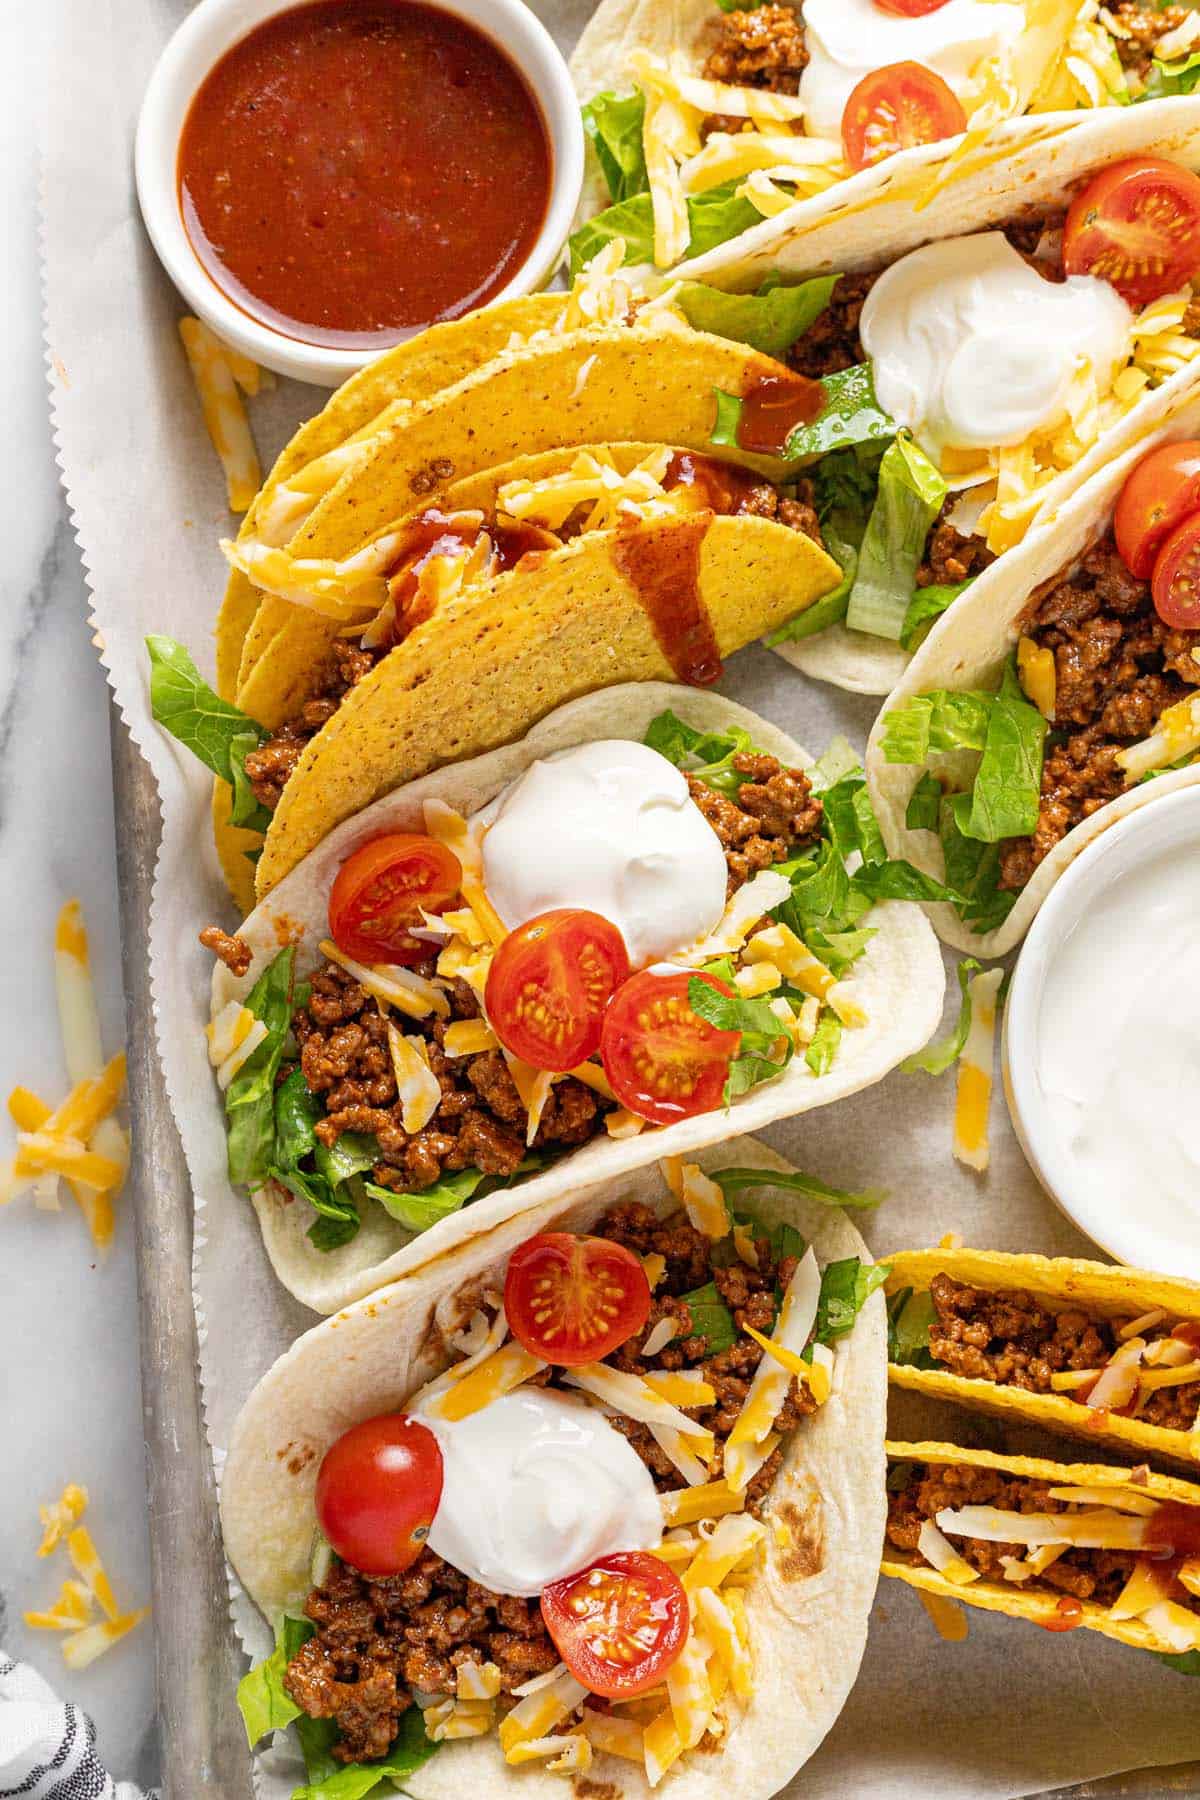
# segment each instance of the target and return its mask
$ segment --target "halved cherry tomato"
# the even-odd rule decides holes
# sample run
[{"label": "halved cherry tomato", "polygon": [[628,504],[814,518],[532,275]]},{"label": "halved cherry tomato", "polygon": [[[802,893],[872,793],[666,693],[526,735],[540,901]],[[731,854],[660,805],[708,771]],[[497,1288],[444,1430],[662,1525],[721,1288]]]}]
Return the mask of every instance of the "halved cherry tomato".
[{"label": "halved cherry tomato", "polygon": [[430,944],[412,936],[408,926],[420,922],[421,908],[437,913],[446,909],[457,896],[462,878],[462,867],[453,852],[438,840],[422,834],[396,833],[373,839],[352,854],[339,870],[329,897],[329,924],[333,939],[345,954],[363,962],[413,964],[431,955]]},{"label": "halved cherry tomato", "polygon": [[1152,596],[1155,608],[1165,625],[1175,629],[1193,631],[1200,629],[1200,511],[1185,519],[1166,540],[1159,552],[1153,569]]},{"label": "halved cherry tomato", "polygon": [[1141,156],[1122,160],[1102,172],[1077,195],[1067,214],[1063,232],[1062,261],[1066,275],[1090,274],[1107,280],[1132,308],[1141,308],[1165,294],[1178,289],[1200,270],[1200,175],[1159,157]]},{"label": "halved cherry tomato", "polygon": [[485,1008],[494,1032],[509,1051],[537,1068],[557,1072],[568,1070],[590,1057],[599,1046],[604,1012],[615,991],[628,977],[631,963],[619,929],[600,915],[584,909],[557,909],[536,916],[506,937],[493,956],[485,991]]},{"label": "halved cherry tomato", "polygon": [[909,18],[923,17],[939,10],[948,3],[948,0],[876,0],[877,7],[884,12]]},{"label": "halved cherry tomato", "polygon": [[547,1361],[566,1366],[601,1360],[639,1331],[648,1317],[651,1301],[649,1282],[640,1259],[626,1247],[602,1238],[553,1232],[539,1234],[522,1244],[510,1259],[504,1289],[505,1314],[512,1334],[527,1350]]},{"label": "halved cherry tomato", "polygon": [[1069,1596],[1063,1596],[1058,1601],[1053,1614],[1036,1622],[1045,1630],[1055,1633],[1070,1631],[1077,1628],[1082,1624],[1083,1610],[1081,1602],[1076,1598]]},{"label": "halved cherry tomato", "polygon": [[684,1648],[690,1621],[688,1598],[677,1575],[664,1561],[645,1551],[611,1552],[580,1573],[548,1586],[541,1595],[541,1617],[567,1669],[592,1692],[606,1698],[631,1698],[658,1684]]},{"label": "halved cherry tomato", "polygon": [[335,1552],[343,1561],[364,1574],[383,1576],[401,1573],[420,1556],[441,1498],[443,1479],[442,1455],[436,1439],[427,1426],[408,1414],[379,1415],[350,1428],[327,1450],[316,1479],[315,1504],[319,1525]]},{"label": "halved cherry tomato", "polygon": [[619,1101],[630,1111],[654,1124],[666,1124],[715,1109],[721,1102],[730,1064],[740,1046],[740,1031],[719,1029],[698,1017],[688,1002],[689,983],[698,976],[725,996],[733,995],[729,985],[713,975],[684,972],[657,973],[648,969],[632,977],[617,993],[604,1017],[600,1048],[604,1070]]},{"label": "halved cherry tomato", "polygon": [[946,139],[966,130],[966,115],[958,98],[939,75],[916,62],[904,61],[872,71],[857,84],[847,100],[842,119],[842,139],[845,156],[852,169],[862,170],[901,150]]},{"label": "halved cherry tomato", "polygon": [[1141,580],[1150,579],[1160,546],[1188,514],[1200,510],[1200,441],[1183,441],[1159,447],[1141,460],[1124,483],[1114,512],[1114,530],[1118,550],[1131,573]]}]

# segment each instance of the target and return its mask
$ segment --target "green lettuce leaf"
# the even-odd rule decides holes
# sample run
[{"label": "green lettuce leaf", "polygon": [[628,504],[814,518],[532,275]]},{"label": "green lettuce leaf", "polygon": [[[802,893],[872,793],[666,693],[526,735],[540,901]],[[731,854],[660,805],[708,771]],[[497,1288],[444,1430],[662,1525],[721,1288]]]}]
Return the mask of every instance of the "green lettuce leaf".
[{"label": "green lettuce leaf", "polygon": [[942,785],[931,771],[926,771],[920,778],[911,793],[906,810],[905,819],[906,828],[910,830],[920,829],[937,830],[943,793]]},{"label": "green lettuce leaf", "polygon": [[981,967],[976,958],[967,958],[959,961],[957,973],[960,992],[959,1014],[955,1026],[945,1039],[929,1045],[903,1060],[900,1065],[903,1072],[940,1075],[956,1063],[965,1045],[971,1024],[972,1006],[968,983],[971,975]]},{"label": "green lettuce leaf", "polygon": [[380,1146],[374,1134],[344,1131],[331,1148],[318,1141],[315,1148],[314,1159],[317,1170],[335,1190],[356,1175],[369,1171],[380,1159]]},{"label": "green lettuce leaf", "polygon": [[649,190],[643,146],[643,129],[645,113],[645,97],[639,90],[623,98],[607,90],[594,96],[581,110],[584,130],[594,149],[612,201],[618,204]]},{"label": "green lettuce leaf", "polygon": [[225,1095],[229,1179],[236,1186],[258,1187],[266,1180],[275,1161],[275,1082],[291,1020],[295,947],[290,945],[280,952],[262,973],[244,1003],[251,1013],[267,1025],[267,1035],[236,1074]]},{"label": "green lettuce leaf", "polygon": [[805,1052],[805,1062],[816,1077],[827,1074],[835,1061],[843,1030],[841,1022],[831,1010],[826,1010],[821,1017],[811,1042]]},{"label": "green lettuce leaf", "polygon": [[700,977],[692,977],[688,987],[689,1005],[698,1016],[718,1029],[741,1032],[741,1044],[730,1066],[724,1094],[726,1104],[752,1087],[777,1076],[791,1060],[794,1048],[766,1001],[723,994]]},{"label": "green lettuce leaf", "polygon": [[1038,824],[1044,740],[1049,726],[1042,713],[1024,697],[1013,659],[1009,660],[1003,674],[1000,689],[990,709],[983,751],[971,791],[969,809],[961,796],[954,801],[956,822],[964,836],[992,844],[1006,838],[1031,834]]},{"label": "green lettuce leaf", "polygon": [[246,1729],[249,1746],[252,1750],[267,1732],[284,1728],[301,1715],[301,1709],[289,1697],[283,1687],[283,1678],[288,1664],[316,1629],[310,1621],[285,1616],[278,1627],[275,1650],[264,1661],[251,1668],[237,1686],[237,1702]]},{"label": "green lettuce leaf", "polygon": [[328,1745],[336,1741],[337,1733],[329,1721],[309,1721],[327,1729],[321,1734],[327,1745],[321,1753],[310,1755],[308,1745],[304,1745],[309,1782],[293,1791],[292,1800],[360,1800],[375,1789],[381,1781],[387,1780],[391,1788],[403,1790],[403,1782],[435,1754],[440,1747],[427,1738],[420,1710],[414,1705],[402,1714],[396,1736],[385,1756],[377,1761],[361,1764],[343,1764],[335,1761],[328,1752]]},{"label": "green lettuce leaf", "polygon": [[865,1264],[857,1256],[829,1263],[822,1272],[820,1296],[813,1336],[817,1343],[828,1344],[851,1332],[862,1308],[871,1294],[885,1282],[890,1272],[888,1265],[879,1263]]},{"label": "green lettuce leaf", "polygon": [[1200,83],[1200,52],[1194,51],[1185,58],[1172,62],[1162,62],[1157,57],[1153,60],[1150,72],[1143,92],[1137,97],[1139,101],[1192,94]]},{"label": "green lettuce leaf", "polygon": [[732,1348],[738,1337],[732,1315],[722,1299],[714,1283],[710,1282],[702,1287],[685,1294],[681,1298],[688,1307],[691,1318],[693,1335],[705,1337],[709,1356],[718,1355]]},{"label": "green lettuce leaf", "polygon": [[929,531],[943,504],[947,490],[943,477],[910,437],[902,433],[895,438],[882,457],[875,501],[860,549],[857,573],[846,616],[847,627],[898,641],[902,635],[913,594],[917,569],[923,558]]},{"label": "green lettuce leaf", "polygon": [[[797,425],[788,437],[780,456],[786,461],[804,463],[848,447],[884,442],[896,436],[895,422],[878,405],[869,365],[862,364],[823,378],[820,384],[826,393],[821,412],[809,423]],[[711,441],[722,446],[741,449],[738,435],[743,403],[740,397],[715,389],[717,408]]]},{"label": "green lettuce leaf", "polygon": [[882,835],[872,807],[863,770],[859,766],[822,792],[826,834],[843,860],[856,851],[860,853],[865,863],[872,866],[884,863],[888,858]]},{"label": "green lettuce leaf", "polygon": [[[1200,1651],[1189,1651],[1176,1654],[1150,1652],[1161,1662],[1179,1673],[1189,1676],[1200,1676]],[[1200,58],[1195,59],[1200,63]]]},{"label": "green lettuce leaf", "polygon": [[919,647],[937,620],[970,585],[971,577],[961,582],[953,584],[934,584],[915,590],[905,613],[899,639],[902,648],[910,652]]},{"label": "green lettuce leaf", "polygon": [[935,1308],[928,1292],[917,1293],[910,1287],[899,1291],[888,1299],[888,1359],[890,1363],[926,1368],[935,1366],[929,1347],[929,1328],[935,1316]]},{"label": "green lettuce leaf", "polygon": [[708,786],[725,795],[735,797],[745,777],[732,767],[734,756],[754,749],[749,734],[741,727],[731,727],[727,732],[702,732],[691,726],[669,710],[654,717],[646,731],[644,742],[679,768],[695,775]]},{"label": "green lettuce leaf", "polygon": [[834,275],[814,278],[794,286],[764,284],[755,294],[733,294],[699,283],[682,283],[675,301],[693,328],[733,341],[744,343],[770,356],[781,358],[826,308],[839,277]]},{"label": "green lettuce leaf", "polygon": [[368,1197],[376,1201],[406,1229],[419,1233],[458,1210],[475,1196],[485,1178],[483,1171],[471,1167],[445,1175],[431,1187],[419,1192],[398,1192],[368,1181],[363,1184]]},{"label": "green lettuce leaf", "polygon": [[853,1210],[868,1210],[876,1207],[888,1196],[885,1189],[867,1189],[856,1192],[831,1186],[808,1174],[798,1171],[776,1171],[752,1168],[734,1167],[727,1169],[710,1171],[710,1178],[720,1186],[728,1201],[735,1194],[764,1189],[782,1189],[796,1192],[821,1203]]},{"label": "green lettuce leaf", "polygon": [[234,801],[230,822],[251,830],[265,831],[271,820],[271,812],[256,801],[245,774],[245,755],[266,740],[269,734],[240,710],[220,698],[204,681],[185,647],[167,636],[152,634],[145,639],[150,662],[150,696],[153,718],[208,768],[234,788]]},{"label": "green lettuce leaf", "polygon": [[880,746],[886,761],[897,764],[922,763],[934,752],[947,752],[962,749],[984,749],[996,696],[976,690],[938,690],[929,694],[917,696],[903,707],[891,710],[884,715],[884,735]]},{"label": "green lettuce leaf", "polygon": [[1000,854],[998,845],[965,837],[958,827],[956,805],[966,796],[947,796],[942,802],[939,826],[947,883],[958,897],[955,904],[963,920],[981,933],[996,929],[1007,917],[1017,899],[1017,892],[1000,890]]},{"label": "green lettuce leaf", "polygon": [[[652,202],[649,192],[637,192],[587,221],[568,238],[571,279],[614,238],[622,238],[626,243],[625,265],[653,263],[654,237]],[[741,234],[762,219],[751,203],[736,196],[737,181],[732,180],[687,199],[690,233],[687,255],[693,258]]]}]

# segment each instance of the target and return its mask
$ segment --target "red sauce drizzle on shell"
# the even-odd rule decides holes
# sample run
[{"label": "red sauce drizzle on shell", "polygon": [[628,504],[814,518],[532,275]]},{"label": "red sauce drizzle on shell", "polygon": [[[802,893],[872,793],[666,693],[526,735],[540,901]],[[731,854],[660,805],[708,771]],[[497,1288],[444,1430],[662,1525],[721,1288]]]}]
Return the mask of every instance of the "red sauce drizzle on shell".
[{"label": "red sauce drizzle on shell", "polygon": [[635,591],[662,651],[679,680],[694,685],[710,685],[722,674],[720,649],[699,585],[700,549],[713,515],[706,511],[646,525],[638,521],[619,528],[612,538],[611,555],[616,569]]},{"label": "red sauce drizzle on shell", "polygon": [[736,435],[739,447],[749,453],[781,456],[793,431],[799,426],[812,423],[822,411],[827,397],[821,383],[779,366],[777,372],[754,379],[744,393]]}]

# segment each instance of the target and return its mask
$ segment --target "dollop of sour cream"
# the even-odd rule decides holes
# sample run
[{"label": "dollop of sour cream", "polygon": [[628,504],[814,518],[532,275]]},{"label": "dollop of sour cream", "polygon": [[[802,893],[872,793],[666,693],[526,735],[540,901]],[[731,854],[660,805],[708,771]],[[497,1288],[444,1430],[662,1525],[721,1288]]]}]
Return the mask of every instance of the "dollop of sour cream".
[{"label": "dollop of sour cream", "polygon": [[1037,1081],[1060,1143],[1074,1164],[1070,1189],[1087,1193],[1088,1221],[1103,1242],[1108,1221],[1127,1246],[1131,1219],[1136,1220],[1139,1265],[1200,1279],[1200,1136],[1197,1132],[1197,1097],[1200,1093],[1200,979],[1196,898],[1200,891],[1200,845],[1194,840],[1143,858],[1093,893],[1050,962],[1038,1012],[1034,1050]]},{"label": "dollop of sour cream", "polygon": [[601,1413],[575,1397],[544,1389],[522,1388],[500,1398],[458,1422],[425,1418],[437,1438],[443,1458],[443,1491],[428,1539],[430,1547],[454,1567],[495,1593],[527,1597],[538,1595],[549,1584],[583,1570],[600,1556],[618,1550],[655,1548],[662,1540],[662,1512],[650,1473],[634,1450]]},{"label": "dollop of sour cream", "polygon": [[879,404],[936,459],[944,448],[983,449],[1021,444],[1037,429],[1052,429],[1066,419],[1066,402],[1072,377],[1088,363],[1103,393],[1127,357],[1133,313],[1108,282],[1087,274],[1052,283],[1032,269],[1001,233],[987,233],[930,244],[898,260],[875,281],[862,310],[859,333],[872,365]]},{"label": "dollop of sour cream", "polygon": [[996,0],[952,0],[931,13],[913,19],[886,12],[872,0],[805,0],[803,15],[809,61],[801,78],[799,96],[804,105],[807,134],[838,141],[846,103],[855,86],[871,71],[908,60],[935,71],[960,99],[965,98],[973,71],[983,59],[1008,52],[1025,29],[1025,7]]},{"label": "dollop of sour cream", "polygon": [[727,866],[720,841],[691,798],[683,774],[662,755],[637,741],[602,740],[573,747],[532,764],[478,819],[487,826],[483,847],[485,891],[510,930],[541,913],[558,907],[592,910],[619,927],[635,968],[681,950],[710,932],[724,913]]}]

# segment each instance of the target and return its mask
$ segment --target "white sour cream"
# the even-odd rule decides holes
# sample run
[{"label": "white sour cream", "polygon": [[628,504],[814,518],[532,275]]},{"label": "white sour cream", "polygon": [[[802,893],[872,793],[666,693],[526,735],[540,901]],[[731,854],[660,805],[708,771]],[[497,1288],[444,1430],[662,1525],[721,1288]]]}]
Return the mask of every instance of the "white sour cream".
[{"label": "white sour cream", "polygon": [[1025,29],[1024,7],[995,0],[953,0],[924,17],[908,18],[886,12],[872,0],[804,0],[803,19],[810,60],[801,77],[799,96],[804,105],[807,134],[838,141],[846,102],[855,87],[871,71],[903,61],[915,62],[937,73],[960,99],[965,99],[972,73],[983,59],[1009,51]]},{"label": "white sour cream", "polygon": [[1078,916],[1049,961],[1034,1035],[1035,1081],[1070,1184],[1057,1183],[1075,1213],[1074,1196],[1086,1197],[1077,1216],[1102,1243],[1138,1265],[1200,1279],[1200,912],[1200,836],[1189,840],[1144,856],[1080,897]]},{"label": "white sour cream", "polygon": [[449,1564],[496,1593],[528,1597],[538,1595],[548,1584],[582,1570],[603,1554],[618,1550],[655,1548],[662,1540],[662,1513],[652,1478],[636,1452],[601,1413],[575,1397],[543,1389],[520,1388],[459,1421],[425,1420],[438,1439],[443,1461],[443,1494],[427,1542]]},{"label": "white sour cream", "polygon": [[864,348],[871,360],[879,403],[937,459],[944,448],[985,449],[1021,444],[1037,429],[1051,429],[1066,419],[1066,398],[1073,375],[1089,363],[1103,394],[1127,357],[1133,313],[1108,282],[1092,276],[1072,276],[1062,283],[1050,282],[1030,268],[1000,232],[932,243],[900,259],[878,278],[863,308],[859,327]]},{"label": "white sour cream", "polygon": [[533,764],[480,818],[489,825],[482,845],[486,893],[510,930],[546,910],[581,907],[595,912],[619,927],[634,967],[668,956],[710,932],[725,911],[726,867],[720,841],[691,798],[683,775],[664,756],[636,741],[604,740],[576,746]]}]

